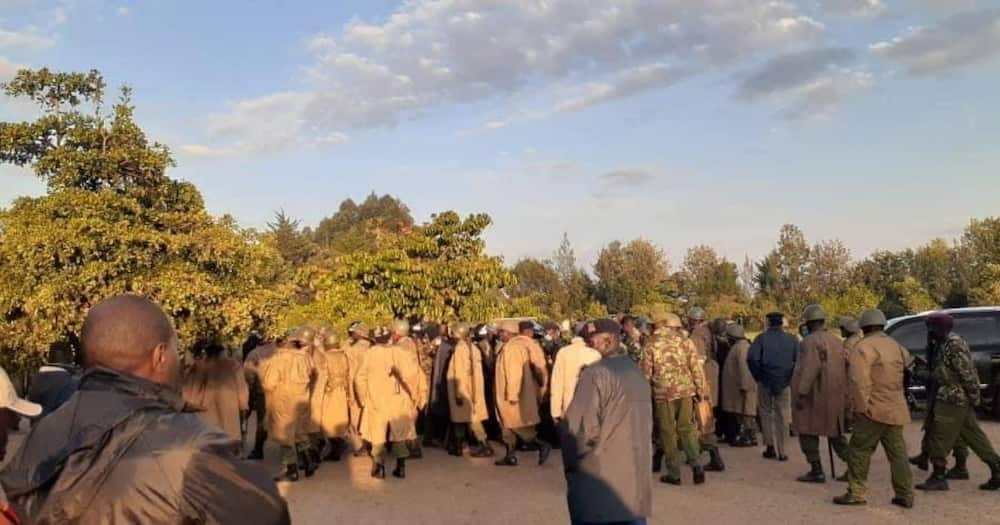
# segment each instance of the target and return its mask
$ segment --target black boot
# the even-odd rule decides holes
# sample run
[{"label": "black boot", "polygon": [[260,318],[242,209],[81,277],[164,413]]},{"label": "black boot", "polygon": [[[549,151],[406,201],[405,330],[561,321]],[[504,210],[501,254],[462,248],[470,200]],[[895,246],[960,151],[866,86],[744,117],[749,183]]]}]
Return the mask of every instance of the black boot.
[{"label": "black boot", "polygon": [[991,473],[990,479],[985,483],[978,487],[982,490],[995,491],[1000,489],[1000,463],[996,463],[989,465]]},{"label": "black boot", "polygon": [[826,481],[825,475],[822,466],[821,462],[813,462],[811,465],[811,470],[805,474],[797,478],[797,481],[807,483],[825,483]]},{"label": "black boot", "polygon": [[386,475],[384,465],[377,463],[373,463],[371,473],[371,477],[377,479],[385,479]]},{"label": "black boot", "polygon": [[536,444],[538,448],[538,465],[542,467],[548,459],[552,449],[551,445],[544,441],[536,438]]},{"label": "black boot", "polygon": [[706,471],[715,472],[721,472],[725,471],[725,465],[721,457],[720,453],[718,449],[713,449],[709,451],[710,456],[710,460],[708,464],[705,468]]},{"label": "black boot", "polygon": [[300,465],[302,465],[306,478],[312,477],[315,473],[316,469],[316,465],[313,463],[311,450],[310,452],[298,452],[298,461]]},{"label": "black boot", "polygon": [[927,471],[929,467],[929,459],[926,453],[922,452],[916,456],[908,458],[909,463],[924,471]]},{"label": "black boot", "polygon": [[484,442],[479,444],[470,454],[471,457],[478,458],[493,457],[495,453],[491,446],[487,443]]},{"label": "black boot", "polygon": [[680,477],[673,478],[669,474],[665,474],[659,478],[661,483],[679,486],[682,485],[682,481]]},{"label": "black boot", "polygon": [[964,459],[960,460],[956,459],[956,463],[954,467],[948,470],[946,478],[950,480],[969,480],[970,476]]},{"label": "black boot", "polygon": [[664,453],[662,449],[656,448],[654,451],[652,458],[652,472],[657,473],[661,472]]},{"label": "black boot", "polygon": [[762,455],[764,458],[769,459],[773,459],[777,457],[776,451],[775,451],[774,447],[768,445]]},{"label": "black boot", "polygon": [[943,466],[934,465],[933,471],[929,478],[923,483],[915,485],[916,489],[927,491],[949,491],[946,468]]},{"label": "black boot", "polygon": [[261,450],[254,448],[248,456],[247,459],[250,460],[262,460],[263,458],[263,450]]},{"label": "black boot", "polygon": [[396,467],[391,474],[398,479],[405,479],[406,476],[405,459],[398,457]]},{"label": "black boot", "polygon": [[513,448],[511,447],[507,447],[504,457],[494,462],[495,466],[517,466],[518,461]]},{"label": "black boot", "polygon": [[280,476],[274,478],[274,482],[295,482],[299,481],[299,469],[297,464],[290,464],[285,466],[285,472]]},{"label": "black boot", "polygon": [[693,481],[696,485],[705,483],[705,468],[699,465],[694,465],[696,466],[692,466],[693,477]]}]

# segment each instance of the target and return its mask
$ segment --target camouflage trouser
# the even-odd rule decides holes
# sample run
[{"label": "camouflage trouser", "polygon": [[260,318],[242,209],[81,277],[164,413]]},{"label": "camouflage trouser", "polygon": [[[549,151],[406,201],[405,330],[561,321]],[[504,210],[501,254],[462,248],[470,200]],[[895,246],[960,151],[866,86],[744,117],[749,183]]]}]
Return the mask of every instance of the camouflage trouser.
[{"label": "camouflage trouser", "polygon": [[955,448],[955,444],[960,441],[966,445],[985,463],[989,465],[996,465],[1000,460],[991,443],[980,427],[973,407],[963,407],[945,403],[937,402],[934,409],[935,413],[933,423],[926,433],[930,435],[927,451],[931,461],[936,467],[947,467],[947,455]]},{"label": "camouflage trouser", "polygon": [[372,457],[375,463],[381,465],[385,465],[386,461],[392,457],[399,459],[404,459],[410,456],[409,448],[405,442],[392,442],[390,443],[376,443],[372,445]]},{"label": "camouflage trouser", "polygon": [[907,457],[902,425],[890,425],[874,421],[863,416],[859,416],[855,423],[848,450],[848,494],[863,501],[867,491],[866,486],[871,457],[880,443],[889,461],[893,488],[896,496],[910,502],[913,502],[913,489],[912,474]]},{"label": "camouflage trouser", "polygon": [[[965,465],[969,455],[969,449],[963,440],[960,434],[953,448],[952,453],[956,461],[956,465]],[[929,457],[929,452],[931,448],[930,442],[934,434],[933,429],[933,420],[924,424],[924,433],[921,442],[920,453]]]},{"label": "camouflage trouser", "polygon": [[674,478],[680,477],[680,456],[679,443],[687,457],[688,463],[693,466],[698,465],[700,453],[699,437],[693,421],[693,398],[685,398],[671,401],[656,401],[655,406],[656,419],[659,441],[659,448],[663,451],[668,475]]}]

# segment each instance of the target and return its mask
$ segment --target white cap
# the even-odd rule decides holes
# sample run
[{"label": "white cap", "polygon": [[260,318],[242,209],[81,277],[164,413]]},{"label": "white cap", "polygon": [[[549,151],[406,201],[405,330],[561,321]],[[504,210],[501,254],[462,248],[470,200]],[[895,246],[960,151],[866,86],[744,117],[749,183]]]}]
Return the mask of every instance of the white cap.
[{"label": "white cap", "polygon": [[21,399],[18,395],[5,370],[0,367],[0,408],[4,408],[28,417],[35,417],[41,414],[42,408],[40,405]]}]

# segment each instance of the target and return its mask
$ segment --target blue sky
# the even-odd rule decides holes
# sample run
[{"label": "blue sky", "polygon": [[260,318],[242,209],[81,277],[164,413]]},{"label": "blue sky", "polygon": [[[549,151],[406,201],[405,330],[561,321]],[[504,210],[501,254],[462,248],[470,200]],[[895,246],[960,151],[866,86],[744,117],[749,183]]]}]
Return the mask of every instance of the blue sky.
[{"label": "blue sky", "polygon": [[[774,243],[781,223],[796,222],[812,241],[840,237],[859,258],[876,249],[915,246],[938,236],[953,238],[971,218],[1000,214],[1000,0],[469,0],[237,2],[62,0],[0,0],[0,79],[22,66],[103,71],[110,86],[133,85],[138,118],[151,137],[171,146],[179,165],[171,174],[198,184],[212,212],[233,214],[245,226],[262,227],[279,207],[308,225],[333,212],[342,198],[388,192],[403,198],[420,221],[441,210],[491,213],[496,224],[488,233],[488,249],[512,262],[522,256],[548,256],[566,231],[586,263],[610,240],[645,237],[663,246],[676,266],[689,246],[707,243],[734,260],[763,255]],[[17,196],[43,192],[39,181],[10,167],[0,167],[0,206]],[[0,98],[0,119],[31,119],[30,106]]]}]

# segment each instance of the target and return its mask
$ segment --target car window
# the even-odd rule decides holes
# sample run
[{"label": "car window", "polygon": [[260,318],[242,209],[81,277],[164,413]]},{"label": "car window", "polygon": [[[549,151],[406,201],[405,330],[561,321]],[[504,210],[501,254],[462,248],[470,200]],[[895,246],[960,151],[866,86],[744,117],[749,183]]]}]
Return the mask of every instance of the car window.
[{"label": "car window", "polygon": [[1000,325],[998,325],[998,317],[991,315],[973,315],[956,317],[953,331],[963,337],[971,347],[980,346],[996,345],[1000,344]]},{"label": "car window", "polygon": [[927,336],[926,326],[921,318],[898,325],[890,334],[894,339],[911,352],[922,352],[926,350]]}]

